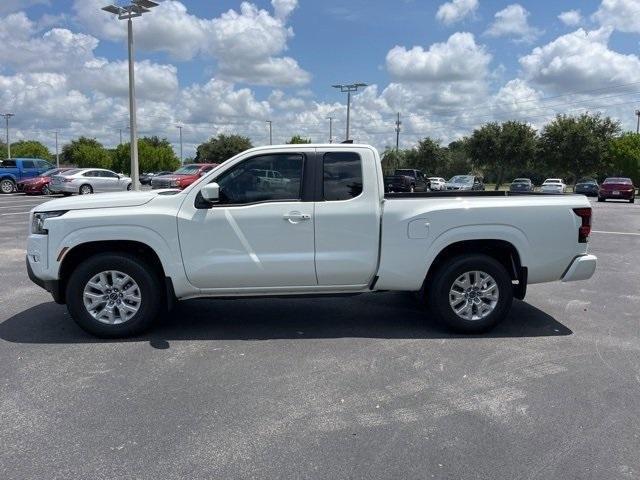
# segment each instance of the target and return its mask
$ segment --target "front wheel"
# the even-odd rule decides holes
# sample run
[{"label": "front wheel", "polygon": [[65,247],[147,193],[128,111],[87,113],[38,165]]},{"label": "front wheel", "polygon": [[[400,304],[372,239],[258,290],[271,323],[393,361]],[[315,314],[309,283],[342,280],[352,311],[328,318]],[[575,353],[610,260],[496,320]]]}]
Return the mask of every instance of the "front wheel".
[{"label": "front wheel", "polygon": [[91,185],[87,184],[83,184],[79,189],[79,194],[81,195],[92,194],[93,192]]},{"label": "front wheel", "polygon": [[440,321],[453,330],[461,333],[474,334],[488,331],[503,320],[509,312],[513,298],[513,288],[509,274],[503,265],[493,258],[486,255],[477,254],[453,257],[440,267],[426,287],[428,305],[430,309]]},{"label": "front wheel", "polygon": [[14,192],[16,186],[12,179],[4,179],[0,181],[0,191],[4,194],[8,194]]},{"label": "front wheel", "polygon": [[51,193],[51,192],[48,185],[44,185],[42,189],[42,194],[45,195],[50,195]]},{"label": "front wheel", "polygon": [[163,296],[157,292],[162,292],[160,281],[149,266],[137,257],[123,253],[104,253],[90,257],[78,266],[71,275],[66,290],[66,299],[69,312],[76,323],[84,330],[96,336],[106,338],[116,338],[136,335],[148,329],[160,312]]}]

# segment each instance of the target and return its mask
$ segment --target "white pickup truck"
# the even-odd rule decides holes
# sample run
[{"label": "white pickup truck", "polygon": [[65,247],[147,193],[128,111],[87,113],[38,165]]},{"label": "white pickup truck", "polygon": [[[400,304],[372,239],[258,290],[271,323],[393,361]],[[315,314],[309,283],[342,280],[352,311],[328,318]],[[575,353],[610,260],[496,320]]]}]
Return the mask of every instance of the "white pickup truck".
[{"label": "white pickup truck", "polygon": [[[31,280],[50,291],[57,303],[66,303],[74,320],[84,329],[97,336],[116,337],[136,334],[149,327],[162,310],[170,308],[174,301],[202,297],[332,295],[394,290],[420,292],[433,316],[455,330],[473,333],[489,329],[508,315],[513,297],[524,299],[527,284],[590,279],[595,270],[596,258],[586,252],[591,225],[591,207],[584,195],[511,194],[500,192],[385,193],[379,153],[371,146],[343,144],[264,146],[248,150],[225,162],[182,191],[174,190],[111,193],[52,200],[32,209],[27,249],[27,267]],[[266,183],[261,175],[265,170],[275,172],[288,181]]]}]

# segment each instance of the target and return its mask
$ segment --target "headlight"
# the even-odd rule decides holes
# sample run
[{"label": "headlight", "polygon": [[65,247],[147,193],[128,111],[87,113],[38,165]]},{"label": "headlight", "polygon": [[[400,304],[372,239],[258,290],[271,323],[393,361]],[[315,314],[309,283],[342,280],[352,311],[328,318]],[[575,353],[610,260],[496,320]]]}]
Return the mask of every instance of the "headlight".
[{"label": "headlight", "polygon": [[180,185],[180,181],[178,180],[172,180],[170,183],[170,187],[179,187]]},{"label": "headlight", "polygon": [[44,228],[44,223],[46,219],[51,218],[58,217],[66,213],[68,211],[52,211],[48,212],[37,212],[33,214],[32,222],[31,227],[31,233],[36,234],[40,234],[44,235],[48,234],[48,230]]}]

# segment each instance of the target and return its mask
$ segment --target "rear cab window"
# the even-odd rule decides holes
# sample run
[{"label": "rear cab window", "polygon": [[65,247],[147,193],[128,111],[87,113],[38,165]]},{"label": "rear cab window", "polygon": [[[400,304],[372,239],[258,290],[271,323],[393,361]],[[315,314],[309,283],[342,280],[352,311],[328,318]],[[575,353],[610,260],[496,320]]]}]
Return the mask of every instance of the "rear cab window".
[{"label": "rear cab window", "polygon": [[326,201],[334,201],[347,200],[358,197],[363,192],[363,183],[362,160],[360,156],[354,152],[326,152],[323,157],[323,199]]}]

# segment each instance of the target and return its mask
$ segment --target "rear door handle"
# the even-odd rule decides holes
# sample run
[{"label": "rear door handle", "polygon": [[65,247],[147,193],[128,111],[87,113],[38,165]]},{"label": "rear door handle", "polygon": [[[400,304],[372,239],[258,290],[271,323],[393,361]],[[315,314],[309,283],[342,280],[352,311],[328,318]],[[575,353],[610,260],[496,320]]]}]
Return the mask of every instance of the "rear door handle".
[{"label": "rear door handle", "polygon": [[297,223],[301,221],[311,220],[311,215],[302,213],[297,211],[293,211],[283,215],[283,219],[288,221],[291,223]]}]

